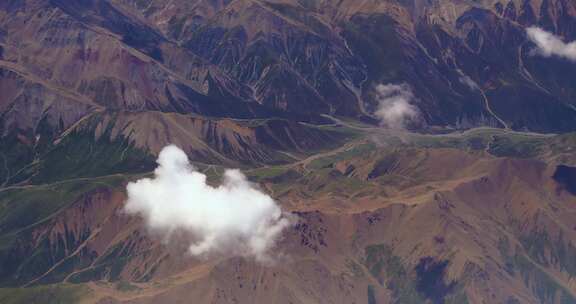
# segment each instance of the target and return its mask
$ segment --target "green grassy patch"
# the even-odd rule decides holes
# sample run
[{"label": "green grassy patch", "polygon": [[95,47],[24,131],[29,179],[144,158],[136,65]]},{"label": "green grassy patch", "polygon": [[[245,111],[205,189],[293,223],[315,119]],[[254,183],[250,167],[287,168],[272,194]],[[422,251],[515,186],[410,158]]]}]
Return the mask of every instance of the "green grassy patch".
[{"label": "green grassy patch", "polygon": [[309,165],[308,168],[313,169],[320,169],[330,167],[336,162],[364,155],[375,150],[377,145],[370,143],[355,146],[342,152],[330,155],[313,160]]},{"label": "green grassy patch", "polygon": [[134,285],[127,281],[123,281],[123,280],[117,283],[115,287],[116,287],[116,289],[120,291],[125,292],[135,291],[140,289],[138,286]]},{"label": "green grassy patch", "polygon": [[509,134],[505,136],[494,136],[493,140],[490,144],[489,152],[494,155],[500,157],[505,157],[528,158],[537,157],[543,150],[546,144],[546,139],[529,136],[514,134],[515,135]]},{"label": "green grassy patch", "polygon": [[258,182],[271,183],[277,185],[288,184],[292,184],[294,183],[303,176],[297,171],[288,167],[282,166],[278,166],[276,167],[268,167],[260,168],[246,172],[246,174],[251,181]]},{"label": "green grassy patch", "polygon": [[37,184],[82,177],[94,177],[122,173],[141,173],[151,171],[155,166],[155,159],[151,154],[136,147],[125,138],[120,136],[113,140],[110,139],[110,129],[96,139],[91,132],[80,131],[67,135],[58,145],[42,156],[37,168],[37,172],[32,179],[33,183]]},{"label": "green grassy patch", "polygon": [[550,139],[547,144],[549,149],[553,155],[563,154],[569,157],[565,159],[573,164],[576,164],[576,132],[572,132],[574,133],[569,133],[556,136]]},{"label": "green grassy patch", "polygon": [[554,303],[569,304],[576,303],[576,299],[562,286],[558,283],[544,271],[538,267],[524,255],[518,254],[513,257],[513,266],[517,269],[527,287],[531,289],[534,295],[536,295],[542,303]]},{"label": "green grassy patch", "polygon": [[555,266],[561,270],[566,272],[572,277],[576,277],[576,248],[570,241],[565,239],[562,234],[555,238],[551,236],[546,230],[535,230],[528,234],[527,234],[520,238],[521,243],[532,259],[544,267]]},{"label": "green grassy patch", "polygon": [[413,145],[417,147],[436,148],[452,148],[464,150],[485,150],[492,138],[493,133],[488,131],[482,132],[475,132],[467,134],[458,134],[443,136],[424,135],[414,137],[413,141]]},{"label": "green grassy patch", "polygon": [[[549,242],[549,238],[547,234],[537,233],[535,236],[525,237],[521,241],[523,245],[527,250],[528,254],[531,258],[519,252],[519,247],[514,254],[511,250],[511,247],[507,238],[503,238],[499,240],[498,248],[505,262],[505,268],[508,273],[515,276],[520,276],[525,284],[542,303],[558,303],[565,304],[576,303],[576,298],[553,278],[541,268],[548,264],[542,255],[544,248]],[[553,252],[558,250],[552,249]]]},{"label": "green grassy patch", "polygon": [[34,186],[16,187],[0,191],[0,286],[10,287],[19,286],[41,276],[57,262],[63,262],[36,283],[43,284],[61,282],[71,271],[88,266],[93,260],[93,253],[85,249],[72,257],[63,260],[69,253],[65,250],[75,246],[89,237],[90,231],[85,229],[80,235],[70,234],[62,234],[55,238],[50,239],[48,235],[41,235],[37,238],[33,237],[31,232],[37,225],[46,224],[60,212],[86,196],[92,195],[96,191],[111,191],[122,186],[130,177],[119,175],[88,179],[71,180],[51,184]]},{"label": "green grassy patch", "polygon": [[[419,264],[415,268],[417,275],[409,271],[404,265],[400,257],[394,255],[392,248],[386,244],[370,245],[365,248],[365,259],[364,264],[381,285],[392,291],[393,300],[392,303],[406,304],[435,303],[454,303],[463,304],[468,303],[468,299],[462,285],[456,282],[444,283],[444,271],[448,261],[436,261],[430,257],[421,259]],[[368,290],[368,301],[374,301],[371,297],[372,291]]]},{"label": "green grassy patch", "polygon": [[0,288],[0,303],[5,304],[76,304],[84,297],[90,293],[90,290],[86,287],[78,285],[59,284],[61,285],[53,285],[39,286],[27,288]]},{"label": "green grassy patch", "polygon": [[383,285],[390,289],[394,298],[394,303],[399,303],[408,304],[412,303],[417,304],[424,303],[424,298],[420,296],[416,289],[415,283],[404,266],[401,259],[393,254],[392,248],[384,244],[379,245],[372,245],[365,248],[365,265],[373,276]]},{"label": "green grassy patch", "polygon": [[58,211],[68,206],[84,194],[97,189],[113,189],[118,187],[126,180],[126,176],[116,175],[91,179],[71,180],[52,184],[11,188],[0,191],[0,235],[4,235],[38,223],[46,219]]},{"label": "green grassy patch", "polygon": [[[438,136],[428,135],[414,135],[411,139],[411,145],[418,147],[435,148],[451,148],[463,150],[486,150],[491,154],[498,157],[533,158],[540,156],[547,148],[550,141],[550,137],[512,132],[508,132],[500,129],[491,129],[483,128],[473,130],[460,134]],[[557,140],[556,150],[566,149],[567,144]],[[570,139],[564,139],[563,142],[570,142]]]}]

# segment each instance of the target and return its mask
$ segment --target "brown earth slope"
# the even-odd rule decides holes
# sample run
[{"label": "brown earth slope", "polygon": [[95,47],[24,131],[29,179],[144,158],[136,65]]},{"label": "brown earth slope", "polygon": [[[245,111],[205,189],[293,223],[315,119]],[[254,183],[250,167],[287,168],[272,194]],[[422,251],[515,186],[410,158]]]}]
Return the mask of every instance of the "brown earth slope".
[{"label": "brown earth slope", "polygon": [[[6,286],[26,286],[31,292],[40,286],[72,286],[85,288],[76,299],[92,303],[373,303],[562,303],[572,303],[576,297],[576,287],[573,280],[576,235],[573,222],[576,198],[565,185],[573,185],[574,179],[557,177],[559,160],[569,168],[575,164],[570,137],[515,134],[488,129],[457,135],[439,136],[403,135],[400,143],[389,134],[372,134],[372,140],[360,139],[337,149],[298,162],[246,171],[251,180],[258,182],[277,199],[283,209],[296,215],[297,223],[286,232],[274,252],[281,255],[275,263],[266,265],[245,258],[215,257],[199,260],[186,255],[186,249],[177,242],[163,243],[146,232],[140,220],[122,213],[125,180],[137,179],[120,175],[84,180],[72,180],[46,185],[8,188],[2,191],[2,206],[7,209],[26,203],[30,207],[40,204],[53,207],[54,212],[22,218],[6,212],[0,223],[2,233],[2,284]],[[534,144],[529,151],[509,151],[523,144],[509,145],[505,142],[521,140]],[[218,173],[206,168],[209,178],[217,178]]]},{"label": "brown earth slope", "polygon": [[[527,27],[536,25],[569,41],[576,40],[576,2],[568,0],[360,0],[171,0],[4,0],[0,2],[0,303],[506,303],[576,303],[576,209],[576,136],[567,132],[576,130],[576,65],[565,59],[533,56],[533,45],[524,34]],[[297,219],[274,250],[281,258],[267,266],[249,259],[222,256],[203,260],[192,258],[178,242],[163,242],[146,231],[141,220],[123,213],[126,183],[151,174],[158,151],[171,142],[181,147],[211,182],[218,182],[224,168],[239,168]],[[406,83],[412,88],[421,121],[412,127],[421,134],[375,127],[376,85]]]}]

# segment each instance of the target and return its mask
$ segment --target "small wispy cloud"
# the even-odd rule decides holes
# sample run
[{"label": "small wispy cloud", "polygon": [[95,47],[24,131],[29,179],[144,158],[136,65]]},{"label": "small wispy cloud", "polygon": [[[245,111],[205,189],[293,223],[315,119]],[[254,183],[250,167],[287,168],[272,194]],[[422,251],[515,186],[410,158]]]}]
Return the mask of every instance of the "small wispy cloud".
[{"label": "small wispy cloud", "polygon": [[396,129],[404,129],[408,123],[417,121],[419,117],[419,112],[416,106],[412,104],[416,99],[409,85],[405,84],[380,84],[375,87],[375,93],[378,103],[378,107],[374,114],[380,119],[380,124],[385,127]]},{"label": "small wispy cloud", "polygon": [[183,233],[188,236],[186,245],[191,255],[203,257],[213,254],[250,257],[260,261],[269,261],[271,256],[269,252],[283,231],[291,222],[272,198],[254,187],[239,170],[226,170],[221,185],[214,187],[206,183],[206,175],[199,172],[190,164],[187,155],[177,147],[172,145],[164,148],[160,153],[157,161],[159,165],[155,171],[153,178],[145,178],[128,184],[127,189],[128,198],[124,210],[128,214],[141,216],[150,231],[168,241],[176,234]]},{"label": "small wispy cloud", "polygon": [[568,43],[564,42],[560,37],[555,35],[540,28],[536,27],[529,27],[526,31],[529,39],[536,44],[537,48],[535,51],[536,54],[546,57],[550,57],[554,56],[564,58],[572,61],[576,61],[576,41]]}]

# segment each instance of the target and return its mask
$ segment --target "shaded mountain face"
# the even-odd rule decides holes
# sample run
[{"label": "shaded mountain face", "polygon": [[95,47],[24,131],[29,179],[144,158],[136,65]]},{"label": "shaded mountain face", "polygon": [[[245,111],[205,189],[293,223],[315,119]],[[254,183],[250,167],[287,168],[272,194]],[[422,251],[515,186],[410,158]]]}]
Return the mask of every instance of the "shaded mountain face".
[{"label": "shaded mountain face", "polygon": [[[424,125],[463,128],[486,125],[550,132],[573,130],[575,125],[574,96],[574,65],[562,59],[546,58],[531,55],[532,44],[528,42],[524,31],[527,26],[539,26],[570,41],[576,39],[576,6],[569,0],[452,2],[448,1],[194,1],[132,1],[128,0],[60,1],[6,1],[0,8],[0,37],[3,90],[2,117],[25,115],[40,117],[50,116],[55,129],[69,128],[73,122],[97,109],[119,111],[155,111],[239,118],[279,117],[317,122],[321,113],[371,121],[377,102],[374,97],[374,87],[379,84],[406,83],[413,87]],[[62,117],[66,111],[51,108],[46,104],[32,108],[29,104],[35,96],[21,96],[16,92],[24,87],[27,82],[51,94],[72,97],[66,103],[78,113],[74,118]],[[4,133],[14,131],[33,132],[33,123],[19,127],[3,123]],[[478,88],[464,84],[461,79],[470,79]],[[82,109],[88,105],[95,108],[88,111]],[[16,113],[10,109],[14,107],[23,109]]]},{"label": "shaded mountain face", "polygon": [[[28,0],[3,2],[0,7],[0,141],[9,148],[4,151],[11,176],[53,147],[54,142],[64,136],[86,131],[83,122],[107,115],[138,116],[153,120],[152,125],[162,124],[168,114],[223,119],[275,119],[316,124],[329,122],[324,115],[338,116],[376,124],[378,103],[377,85],[402,84],[411,89],[415,98],[411,102],[418,112],[418,121],[411,128],[465,128],[489,126],[544,132],[561,132],[575,130],[576,112],[574,108],[576,65],[565,59],[540,57],[533,54],[534,45],[526,38],[525,27],[538,26],[569,41],[576,40],[576,4],[567,0],[526,1],[371,1],[164,1],[96,0],[90,1]],[[273,157],[258,157],[249,145],[239,146],[231,143],[230,154],[215,158],[245,161],[248,154],[251,162],[278,161]],[[138,147],[153,152],[158,152],[159,142],[184,142],[186,137],[181,131],[181,138],[173,139],[171,135],[153,135],[158,141],[139,141]],[[151,138],[151,128],[135,128],[128,141],[134,144],[134,138]],[[213,157],[202,151],[195,151],[200,162]],[[95,141],[100,130],[89,132]]]},{"label": "shaded mountain face", "polygon": [[[576,63],[564,58],[538,56],[525,30],[535,25],[568,41],[576,41],[576,2],[569,0],[171,0],[0,0],[0,303],[177,303],[193,301],[211,303],[576,303],[575,165],[576,129]],[[123,213],[127,183],[152,175],[158,152],[169,143],[179,146],[211,184],[217,184],[226,168],[239,168],[295,219],[274,250],[287,258],[271,266],[240,257],[192,258],[178,242],[165,242],[145,229],[142,219]],[[408,101],[415,120],[405,125],[410,131],[382,128],[378,116],[383,88],[395,88]]]}]

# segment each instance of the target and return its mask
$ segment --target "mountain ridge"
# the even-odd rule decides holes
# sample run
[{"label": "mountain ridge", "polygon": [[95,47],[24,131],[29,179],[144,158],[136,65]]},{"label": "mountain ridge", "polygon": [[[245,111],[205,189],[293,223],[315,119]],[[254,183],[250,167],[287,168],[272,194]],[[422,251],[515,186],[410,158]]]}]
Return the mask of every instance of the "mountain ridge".
[{"label": "mountain ridge", "polygon": [[[433,0],[200,0],[196,1],[120,0],[7,0],[0,3],[0,303],[181,303],[195,300],[204,303],[576,303],[576,234],[573,223],[575,202],[576,64],[564,58],[538,56],[525,30],[537,26],[568,42],[576,40],[576,3],[566,0]],[[184,243],[150,234],[142,218],[124,213],[127,183],[153,176],[157,154],[169,143],[183,149],[197,173],[206,175],[206,185],[219,185],[226,168],[240,168],[250,185],[269,196],[295,220],[274,248],[279,263],[268,265],[243,257],[211,256],[206,259],[190,256]],[[377,87],[394,88],[417,115],[399,128],[387,128],[377,113],[383,101]]]}]

